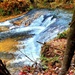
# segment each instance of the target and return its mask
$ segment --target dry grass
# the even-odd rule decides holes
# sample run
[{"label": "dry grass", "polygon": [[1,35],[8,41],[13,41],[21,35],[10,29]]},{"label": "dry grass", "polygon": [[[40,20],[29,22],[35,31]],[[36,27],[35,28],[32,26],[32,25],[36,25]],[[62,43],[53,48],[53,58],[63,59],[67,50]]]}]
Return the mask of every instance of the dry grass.
[{"label": "dry grass", "polygon": [[16,50],[17,49],[16,45],[19,43],[14,39],[9,39],[11,38],[7,39],[6,39],[0,42],[0,52],[8,52],[12,51],[12,52]]}]

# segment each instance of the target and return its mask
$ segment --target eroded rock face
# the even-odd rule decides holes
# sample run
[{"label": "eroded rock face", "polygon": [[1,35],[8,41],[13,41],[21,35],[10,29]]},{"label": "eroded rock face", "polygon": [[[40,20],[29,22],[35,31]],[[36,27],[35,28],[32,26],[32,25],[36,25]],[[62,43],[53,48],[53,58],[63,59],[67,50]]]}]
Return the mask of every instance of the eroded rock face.
[{"label": "eroded rock face", "polygon": [[0,28],[0,32],[8,31],[10,29],[8,27],[2,26]]}]

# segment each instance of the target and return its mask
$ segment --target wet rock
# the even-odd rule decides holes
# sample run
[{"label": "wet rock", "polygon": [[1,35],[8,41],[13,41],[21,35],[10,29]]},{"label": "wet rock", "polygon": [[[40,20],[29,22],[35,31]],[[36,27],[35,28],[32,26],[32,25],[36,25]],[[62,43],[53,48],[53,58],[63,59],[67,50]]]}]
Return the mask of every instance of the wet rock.
[{"label": "wet rock", "polygon": [[12,23],[15,25],[16,25],[20,26],[21,22],[22,21],[16,21]]},{"label": "wet rock", "polygon": [[3,53],[5,52],[0,52],[0,58],[3,59],[13,59],[14,58],[14,54],[10,53],[5,53],[7,52]]},{"label": "wet rock", "polygon": [[8,27],[2,26],[0,28],[0,32],[8,31],[10,29]]},{"label": "wet rock", "polygon": [[14,38],[24,36],[27,38],[33,36],[35,34],[29,34],[30,31],[25,32],[27,31],[16,32],[16,29],[15,29],[5,32],[0,33],[0,40],[1,40],[11,37],[9,38]]},{"label": "wet rock", "polygon": [[12,22],[15,26],[16,25],[20,26],[21,25],[23,21],[27,21],[29,17],[27,16],[25,17],[20,20],[19,20]]}]

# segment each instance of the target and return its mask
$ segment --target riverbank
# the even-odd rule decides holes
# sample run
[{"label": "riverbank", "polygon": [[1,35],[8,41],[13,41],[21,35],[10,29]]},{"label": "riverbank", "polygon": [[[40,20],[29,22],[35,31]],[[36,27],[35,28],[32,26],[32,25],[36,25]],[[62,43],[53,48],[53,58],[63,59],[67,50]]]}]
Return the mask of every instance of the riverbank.
[{"label": "riverbank", "polygon": [[4,21],[8,20],[19,17],[27,13],[28,11],[25,12],[17,15],[5,16],[0,16],[0,22],[4,22]]},{"label": "riverbank", "polygon": [[[49,74],[54,75],[58,75],[59,71],[60,73],[61,68],[64,55],[64,53],[66,49],[67,39],[61,38],[63,39],[56,39],[58,38],[54,39],[48,42],[44,45],[42,47],[41,52],[42,56],[41,57],[42,63],[45,67],[47,71],[48,72],[45,74],[51,75]],[[73,57],[71,65],[67,73],[67,74],[71,75],[70,73],[71,73],[72,70],[72,75],[73,75],[75,72],[74,67],[75,63],[74,65],[74,59]]]},{"label": "riverbank", "polygon": [[[42,5],[38,3],[36,6],[36,8],[41,9],[46,8],[44,9],[49,9],[53,10],[57,8],[62,9],[68,10],[72,11],[74,8],[75,3],[63,4],[63,2],[59,3],[53,2],[49,3],[46,3],[44,6],[42,3]],[[20,14],[15,15],[17,14],[15,14],[3,16],[0,16],[0,22],[4,22],[4,21],[18,17],[23,15],[27,13],[28,11],[28,10]],[[32,6],[31,5],[29,9],[31,9]],[[33,7],[32,9],[34,9]]]},{"label": "riverbank", "polygon": [[[41,53],[43,53],[45,57],[42,56],[41,59],[42,63],[42,67],[40,68],[44,67],[43,68],[41,72],[38,65],[37,67],[39,68],[37,68],[30,66],[26,66],[15,69],[12,68],[12,71],[10,70],[12,74],[19,75],[17,74],[23,73],[21,74],[26,73],[28,73],[28,75],[33,75],[34,74],[36,70],[38,70],[37,74],[38,72],[38,75],[42,75],[40,74],[45,75],[58,75],[59,71],[60,72],[63,59],[64,53],[66,49],[67,39],[61,38],[63,39],[61,39],[56,38],[48,42],[45,42],[47,43],[43,45],[41,51]],[[73,58],[71,66],[67,73],[67,74],[72,75],[75,73],[74,70],[74,65],[73,67],[74,61],[74,60]],[[25,72],[22,72],[23,71]]]},{"label": "riverbank", "polygon": [[[49,29],[46,29],[46,32],[45,30],[43,34],[42,32],[42,37],[40,34],[39,37],[40,39],[41,37],[40,41],[45,40],[45,36],[47,39],[47,36],[50,40],[50,37],[56,34],[58,34],[53,31],[57,31],[57,32],[62,30],[63,28],[59,30],[60,24],[65,27],[67,27],[63,25],[67,25],[69,21],[70,23],[70,20],[69,20],[71,17],[71,13],[69,16],[68,12],[62,11],[61,10],[59,15],[57,15],[59,20],[54,24],[49,25],[51,24],[49,23],[52,21],[55,21],[53,17],[52,20],[49,18],[51,17],[50,14],[47,18],[43,18],[44,17],[48,14],[46,13],[50,13],[46,10],[42,10],[40,14],[40,11],[36,12],[34,15],[31,13],[28,18],[29,19],[29,21],[27,22],[29,23],[33,23],[32,27],[33,25],[33,30],[30,26],[29,29],[29,31],[32,31],[32,33],[36,32],[35,35],[37,34],[38,31],[36,31],[38,27],[38,26],[35,25],[39,24],[39,25],[41,28],[39,29],[41,30],[43,25],[44,26],[46,25],[45,29],[46,27],[47,28]],[[24,50],[26,50],[27,45],[29,48],[27,48],[28,56],[30,55],[30,54],[33,55],[34,54],[34,55],[32,58],[36,56],[37,55],[38,51],[38,48],[36,48],[36,50],[35,54],[36,53],[35,55],[34,52],[34,51],[31,50],[34,50],[35,49],[34,46],[35,48],[37,44],[36,43],[38,37],[36,36],[36,37],[32,39],[32,38],[27,40],[27,41],[24,40],[25,38],[22,39],[22,42],[20,39],[21,43],[19,43],[20,45],[19,44],[19,49],[22,48]],[[15,68],[16,70],[16,68],[18,69],[13,72],[17,71],[19,69],[17,67],[20,66],[20,67],[27,61],[25,61],[21,58],[24,57],[21,55],[24,55],[19,52],[18,54],[21,56],[23,57],[18,57],[16,58],[21,61],[18,61],[21,63],[17,63],[17,62],[13,64],[12,63],[10,67],[10,63],[9,65],[9,69],[12,74],[12,72],[11,68],[14,69]],[[53,57],[49,60],[53,60],[54,59],[55,60],[59,58],[57,57]],[[11,29],[15,32],[16,27],[13,29]],[[18,31],[22,31],[20,30],[21,28],[21,26],[18,30]],[[29,18],[30,18],[30,15],[32,17],[31,20]],[[48,18],[50,21],[47,22]],[[36,20],[37,18],[37,22],[33,20]],[[44,22],[41,21],[42,18],[43,20]],[[51,33],[55,33],[51,35],[50,36]],[[60,53],[58,52],[54,51],[56,52],[54,53]],[[51,26],[53,28],[48,28],[50,27]],[[41,24],[39,23],[40,20]],[[44,15],[42,16],[40,16],[40,15]],[[34,53],[32,54],[31,53],[31,52]],[[52,56],[55,54],[51,55]],[[13,74],[16,75],[18,74]],[[45,11],[45,15],[44,13]],[[38,14],[39,16],[38,18]],[[63,22],[64,20],[64,24]],[[65,23],[66,21],[67,23]],[[40,25],[41,25],[42,25],[41,27]],[[49,35],[48,33],[49,31]],[[44,38],[43,36],[44,34]],[[30,53],[29,55],[29,51]],[[16,67],[14,66],[18,66]],[[63,16],[64,15],[66,16]],[[35,22],[32,22],[33,21]],[[15,24],[14,25],[15,27]],[[47,26],[48,24],[48,27]],[[10,43],[9,44],[10,46]],[[25,57],[24,58],[25,60]]]}]

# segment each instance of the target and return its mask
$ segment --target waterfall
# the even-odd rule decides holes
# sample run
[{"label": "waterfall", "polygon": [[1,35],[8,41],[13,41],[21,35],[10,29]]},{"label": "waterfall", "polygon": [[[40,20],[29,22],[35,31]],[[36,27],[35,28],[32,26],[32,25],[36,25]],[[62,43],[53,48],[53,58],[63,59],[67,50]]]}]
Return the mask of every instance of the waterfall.
[{"label": "waterfall", "polygon": [[[41,43],[43,43],[48,41],[52,39],[57,36],[58,33],[66,29],[67,27],[68,29],[68,24],[71,20],[72,15],[71,13],[67,13],[67,11],[63,12],[65,11],[62,10],[61,9],[59,14],[57,14],[53,11],[51,11],[44,9],[40,9],[42,10],[37,10],[33,11],[33,10],[31,11],[27,14],[22,16],[21,18],[28,16],[29,16],[29,20],[28,18],[27,21],[25,20],[24,19],[21,25],[22,26],[16,26],[12,24],[12,21],[14,21],[14,18],[13,20],[9,20],[2,23],[0,23],[0,26],[9,26],[9,31],[0,33],[0,35],[4,35],[5,33],[5,35],[9,34],[10,36],[8,36],[8,37],[12,36],[10,35],[13,34],[12,37],[17,34],[17,35],[22,34],[23,36],[23,33],[25,37],[26,34],[25,33],[29,34],[27,35],[32,35],[33,33],[33,36],[25,39],[19,40],[17,41],[21,44],[17,45],[18,49],[14,54],[16,55],[16,59],[10,63],[16,65],[16,64],[19,65],[17,64],[22,65],[26,64],[30,64],[34,63],[32,62],[24,56],[21,52],[22,52],[26,55],[31,59],[34,61],[35,61],[39,62],[40,60],[39,61],[40,55],[41,45],[35,41],[43,42]],[[28,20],[30,22],[29,25],[30,26],[25,26],[25,24]],[[16,19],[18,19],[17,17]],[[64,15],[66,16],[63,16]]]}]

